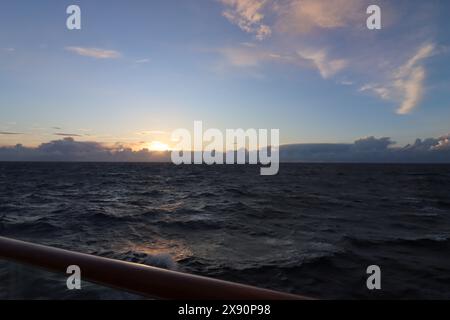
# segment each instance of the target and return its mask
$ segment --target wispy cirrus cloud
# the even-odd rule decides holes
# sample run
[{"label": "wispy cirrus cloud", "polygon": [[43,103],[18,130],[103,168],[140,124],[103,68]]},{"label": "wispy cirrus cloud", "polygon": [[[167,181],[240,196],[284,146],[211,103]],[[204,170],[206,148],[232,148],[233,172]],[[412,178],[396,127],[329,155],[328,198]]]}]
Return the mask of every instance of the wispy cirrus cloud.
[{"label": "wispy cirrus cloud", "polygon": [[98,48],[76,47],[71,47],[66,47],[65,50],[83,56],[99,59],[116,59],[121,57],[121,53],[117,51],[113,50],[109,50]]},{"label": "wispy cirrus cloud", "polygon": [[150,61],[150,59],[146,58],[142,59],[135,60],[135,63],[140,64],[149,63]]},{"label": "wispy cirrus cloud", "polygon": [[241,46],[217,49],[230,65],[236,67],[256,67],[260,66],[264,63],[271,62],[276,63],[291,64],[297,67],[306,68],[316,68],[320,74],[324,79],[328,79],[335,75],[346,67],[349,63],[346,59],[332,58],[330,56],[326,49],[321,49],[305,48],[301,49],[296,52],[278,52],[260,48],[259,46],[250,46],[246,44],[241,44]]},{"label": "wispy cirrus cloud", "polygon": [[403,97],[403,101],[397,111],[398,114],[408,114],[416,107],[423,97],[424,87],[423,89],[426,72],[425,68],[422,64],[423,60],[429,57],[433,54],[435,48],[433,44],[428,44],[421,47],[415,55],[404,65],[398,70],[394,77],[395,81],[395,88],[400,91]]},{"label": "wispy cirrus cloud", "polygon": [[337,73],[343,69],[348,65],[348,61],[344,59],[333,59],[329,57],[327,52],[325,49],[315,50],[308,49],[306,50],[299,50],[298,53],[300,57],[309,61],[317,68],[321,76],[325,79],[327,79],[333,76]]},{"label": "wispy cirrus cloud", "polygon": [[272,51],[262,49],[257,46],[248,46],[247,44],[243,44],[243,45],[235,47],[230,47],[222,48],[217,50],[226,60],[230,65],[237,67],[255,67],[260,65],[261,63],[269,61],[292,61],[293,57],[286,55],[282,55]]},{"label": "wispy cirrus cloud", "polygon": [[378,96],[383,99],[388,100],[391,98],[391,90],[388,88],[379,84],[369,83],[371,84],[366,84],[360,87],[359,91],[362,92],[372,92]]},{"label": "wispy cirrus cloud", "polygon": [[383,99],[395,101],[399,103],[399,107],[397,109],[397,113],[401,115],[409,114],[415,109],[422,99],[424,92],[424,83],[426,76],[426,70],[422,62],[436,53],[434,44],[428,43],[419,47],[414,55],[402,65],[393,71],[388,78],[384,80],[383,84],[367,84],[361,87],[359,91],[369,91],[374,93]]}]

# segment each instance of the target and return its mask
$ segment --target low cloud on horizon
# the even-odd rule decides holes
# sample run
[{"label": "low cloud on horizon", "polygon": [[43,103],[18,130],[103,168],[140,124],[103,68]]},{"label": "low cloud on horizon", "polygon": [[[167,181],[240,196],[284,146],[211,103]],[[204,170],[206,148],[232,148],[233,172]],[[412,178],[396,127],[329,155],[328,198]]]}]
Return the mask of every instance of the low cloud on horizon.
[{"label": "low cloud on horizon", "polygon": [[22,135],[22,133],[16,132],[10,132],[2,131],[1,130],[0,135]]},{"label": "low cloud on horizon", "polygon": [[[438,138],[418,139],[413,143],[402,147],[396,147],[394,142],[388,137],[377,138],[373,137],[360,138],[353,143],[328,144],[324,143],[316,144],[301,144],[281,145],[280,150],[280,162],[356,162],[373,163],[388,162],[411,163],[450,163],[450,134]],[[109,147],[99,142],[77,141],[72,137],[65,137],[64,139],[51,141],[34,148],[20,145],[5,147],[0,147],[0,161],[64,161],[95,162],[170,162],[170,152],[160,152],[144,149],[137,151],[121,146]]]},{"label": "low cloud on horizon", "polygon": [[394,146],[395,142],[391,138],[387,137],[377,138],[372,136],[356,140],[354,143],[330,144],[301,144],[285,145],[280,148],[280,160],[286,162],[340,162],[387,163],[450,163],[450,134],[437,138],[417,139],[414,143],[401,147]]}]

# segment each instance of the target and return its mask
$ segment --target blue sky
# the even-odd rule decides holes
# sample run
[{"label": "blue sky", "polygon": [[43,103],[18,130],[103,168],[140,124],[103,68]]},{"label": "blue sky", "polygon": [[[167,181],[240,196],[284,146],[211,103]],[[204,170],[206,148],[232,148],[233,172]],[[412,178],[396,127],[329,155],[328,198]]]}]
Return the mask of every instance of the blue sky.
[{"label": "blue sky", "polygon": [[[71,135],[77,140],[145,147],[155,140],[170,145],[170,133],[177,128],[192,128],[194,120],[202,120],[207,127],[228,128],[280,128],[281,143],[351,142],[364,136],[390,137],[402,145],[419,138],[438,137],[449,133],[450,113],[450,1],[369,1],[381,7],[383,28],[374,32],[366,28],[366,9],[370,2],[353,0],[184,0],[146,1],[142,0],[34,1],[2,1],[0,10],[0,145],[22,144],[32,146]],[[66,7],[78,3],[82,12],[82,30],[70,31],[66,28]]]}]

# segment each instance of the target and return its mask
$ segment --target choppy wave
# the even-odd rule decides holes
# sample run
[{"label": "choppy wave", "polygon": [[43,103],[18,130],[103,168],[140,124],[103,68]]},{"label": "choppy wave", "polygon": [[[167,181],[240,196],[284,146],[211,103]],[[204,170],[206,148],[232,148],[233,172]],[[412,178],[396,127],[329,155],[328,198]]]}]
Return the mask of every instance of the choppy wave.
[{"label": "choppy wave", "polygon": [[[376,298],[450,298],[450,193],[450,165],[318,165],[298,164],[282,165],[278,177],[261,177],[257,168],[249,166],[196,166],[176,167],[166,164],[36,164],[0,163],[0,235],[6,236],[127,261],[247,283],[258,286],[299,293],[321,298],[375,298],[364,286],[367,266],[377,263],[384,271],[383,290]],[[40,281],[41,291],[35,284],[35,273],[29,272],[13,286],[6,284],[20,272],[3,262],[0,266],[0,297],[56,298],[73,297],[61,287],[61,281]],[[122,293],[91,285],[83,290],[85,297],[106,298],[130,298]]]}]

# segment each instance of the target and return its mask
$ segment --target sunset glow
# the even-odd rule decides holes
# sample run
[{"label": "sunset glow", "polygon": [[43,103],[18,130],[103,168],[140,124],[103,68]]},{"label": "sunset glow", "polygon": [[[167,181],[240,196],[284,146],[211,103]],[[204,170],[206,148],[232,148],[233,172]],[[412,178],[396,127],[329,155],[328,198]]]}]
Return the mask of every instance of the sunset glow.
[{"label": "sunset glow", "polygon": [[166,144],[159,141],[154,141],[152,142],[147,144],[146,148],[150,150],[151,151],[166,151],[170,150],[170,147]]}]

